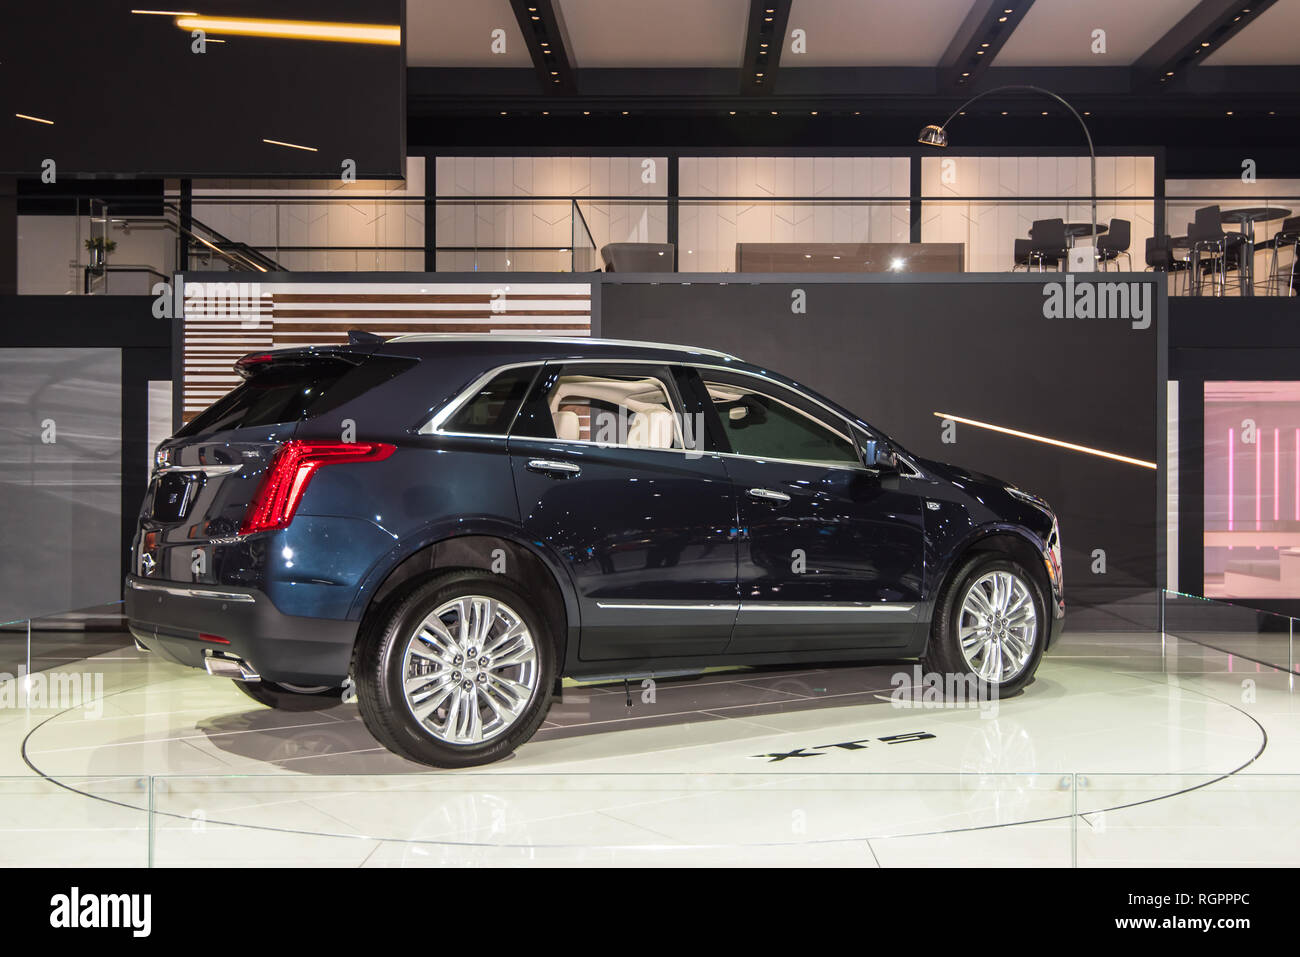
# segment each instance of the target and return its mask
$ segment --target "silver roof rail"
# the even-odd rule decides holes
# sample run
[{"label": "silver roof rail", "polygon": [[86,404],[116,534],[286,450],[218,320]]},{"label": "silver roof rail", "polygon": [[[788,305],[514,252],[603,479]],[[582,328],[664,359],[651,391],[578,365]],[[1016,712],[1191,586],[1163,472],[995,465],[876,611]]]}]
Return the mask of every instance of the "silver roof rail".
[{"label": "silver roof rail", "polygon": [[453,333],[411,333],[390,338],[388,342],[422,342],[453,341],[534,342],[569,344],[590,344],[663,349],[740,361],[737,357],[723,352],[702,347],[657,342],[586,337],[559,337],[539,335],[461,334]]}]

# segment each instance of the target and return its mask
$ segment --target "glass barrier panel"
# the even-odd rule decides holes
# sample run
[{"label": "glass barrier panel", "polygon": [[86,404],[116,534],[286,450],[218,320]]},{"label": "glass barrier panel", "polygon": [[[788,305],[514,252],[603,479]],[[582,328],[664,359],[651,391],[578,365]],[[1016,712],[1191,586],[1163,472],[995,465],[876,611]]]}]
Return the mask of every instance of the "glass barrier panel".
[{"label": "glass barrier panel", "polygon": [[1294,670],[1294,619],[1236,604],[1166,591],[1164,601],[1164,630],[1166,634],[1271,667],[1289,670]]},{"label": "glass barrier panel", "polygon": [[905,866],[959,862],[966,866],[1071,865],[1072,796],[1069,775],[723,773],[715,774],[554,774],[472,772],[373,776],[161,776],[155,786],[155,862],[161,866],[242,866],[270,858],[285,866],[688,865],[790,865]]},{"label": "glass barrier panel", "polygon": [[[149,867],[150,840],[149,788],[151,779],[146,776],[74,776],[53,780],[32,776],[0,776],[0,867]],[[24,716],[0,710],[0,722],[25,721]]]},{"label": "glass barrier panel", "polygon": [[1300,775],[1243,773],[1229,774],[1077,774],[1079,813],[1077,856],[1079,867],[1264,867],[1293,866],[1300,857],[1300,830],[1294,825],[1295,809],[1300,798]]}]

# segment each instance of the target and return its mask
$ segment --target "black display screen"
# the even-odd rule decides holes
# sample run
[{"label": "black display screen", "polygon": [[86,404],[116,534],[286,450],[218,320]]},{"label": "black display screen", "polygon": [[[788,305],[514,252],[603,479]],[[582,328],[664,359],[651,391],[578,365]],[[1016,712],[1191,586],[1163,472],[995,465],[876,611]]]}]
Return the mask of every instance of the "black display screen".
[{"label": "black display screen", "polygon": [[[276,0],[204,0],[192,5],[123,0],[43,0],[7,8],[0,44],[0,173],[40,177],[52,159],[57,183],[79,174],[188,177],[273,176],[335,178],[351,159],[358,179],[401,176],[405,151],[404,10],[403,0]],[[303,33],[343,38],[336,40],[295,38]],[[193,29],[204,29],[202,46],[193,37]]]}]

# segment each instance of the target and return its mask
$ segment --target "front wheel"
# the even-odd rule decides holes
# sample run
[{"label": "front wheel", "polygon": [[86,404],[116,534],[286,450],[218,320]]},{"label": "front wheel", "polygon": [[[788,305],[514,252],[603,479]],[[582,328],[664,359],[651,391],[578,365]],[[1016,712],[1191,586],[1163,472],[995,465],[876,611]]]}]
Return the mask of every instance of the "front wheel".
[{"label": "front wheel", "polygon": [[447,572],[419,586],[372,627],[357,650],[355,668],[359,708],[368,729],[382,744],[403,757],[431,766],[451,768],[485,764],[507,756],[533,735],[545,716],[557,668],[554,642],[529,596],[501,576],[475,570]]},{"label": "front wheel", "polygon": [[959,567],[940,596],[928,647],[922,660],[926,671],[973,678],[982,689],[1003,698],[1029,684],[1042,657],[1048,623],[1047,610],[1041,590],[1024,566],[1002,554],[986,553],[973,556]]}]

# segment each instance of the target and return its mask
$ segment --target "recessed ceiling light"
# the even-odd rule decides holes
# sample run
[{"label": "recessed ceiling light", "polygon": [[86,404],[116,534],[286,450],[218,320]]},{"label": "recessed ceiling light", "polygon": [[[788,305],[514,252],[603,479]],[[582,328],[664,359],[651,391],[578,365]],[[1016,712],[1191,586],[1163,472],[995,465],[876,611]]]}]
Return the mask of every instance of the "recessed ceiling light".
[{"label": "recessed ceiling light", "polygon": [[1003,111],[1002,110],[1001,115],[1005,116],[1009,115],[1007,111]]},{"label": "recessed ceiling light", "polygon": [[583,111],[583,115],[585,116],[589,116],[590,115],[590,111]]},{"label": "recessed ceiling light", "polygon": [[971,73],[967,72],[963,72],[961,75],[964,77],[969,77]]},{"label": "recessed ceiling light", "polygon": [[1165,75],[1170,77],[1174,75],[1174,71],[1168,71]]},{"label": "recessed ceiling light", "polygon": [[778,115],[778,111],[771,111],[771,115],[775,116]]},{"label": "recessed ceiling light", "polygon": [[1204,41],[1200,44],[1202,48],[1207,48],[1211,45],[1209,41]]},{"label": "recessed ceiling light", "polygon": [[985,51],[982,49],[976,51],[976,55],[983,55]]},{"label": "recessed ceiling light", "polygon": [[504,116],[508,115],[508,111],[500,111],[500,116]]},{"label": "recessed ceiling light", "polygon": [[1233,115],[1233,111],[1229,110],[1231,111],[1226,111],[1226,115],[1228,116],[1232,116]]},{"label": "recessed ceiling light", "polygon": [[997,22],[1002,23],[1006,22],[1008,18],[1005,16],[1001,16],[1003,17],[999,17]]},{"label": "recessed ceiling light", "polygon": [[629,111],[624,110],[623,112],[622,110],[622,115],[627,116],[625,115],[629,115]]},{"label": "recessed ceiling light", "polygon": [[542,115],[544,116],[548,116],[549,115],[549,111],[542,111]]},{"label": "recessed ceiling light", "polygon": [[1048,111],[1044,111],[1046,110],[1042,111],[1041,115],[1046,116],[1048,115]]},{"label": "recessed ceiling light", "polygon": [[816,110],[812,111],[809,114],[814,116],[818,115],[818,111],[814,111]]},{"label": "recessed ceiling light", "polygon": [[755,75],[758,77],[763,77],[765,73],[759,72],[758,71]]},{"label": "recessed ceiling light", "polygon": [[981,47],[986,48],[990,47],[990,43],[986,42],[981,43]]}]

